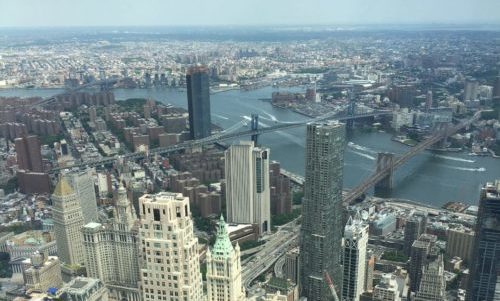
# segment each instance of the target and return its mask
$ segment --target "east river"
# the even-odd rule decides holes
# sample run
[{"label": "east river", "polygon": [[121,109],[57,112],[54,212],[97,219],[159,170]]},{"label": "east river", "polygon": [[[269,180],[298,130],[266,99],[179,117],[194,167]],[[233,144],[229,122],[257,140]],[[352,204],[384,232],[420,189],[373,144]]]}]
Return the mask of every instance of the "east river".
[{"label": "east river", "polygon": [[[398,170],[395,175],[395,186],[390,197],[407,199],[435,206],[440,206],[449,201],[459,201],[476,205],[482,183],[500,178],[500,159],[488,157],[470,156],[466,153],[433,153],[426,151],[413,158]],[[226,129],[254,113],[259,114],[261,124],[265,126],[283,122],[292,122],[309,118],[285,109],[275,108],[268,102],[259,99],[271,97],[271,93],[276,90],[270,87],[249,91],[232,90],[211,95],[212,122]],[[392,152],[398,154],[406,152],[409,147],[393,141],[390,134],[383,132],[356,132],[348,137],[349,143],[345,148],[344,187],[351,188],[358,184],[372,173],[374,169],[377,152]],[[304,175],[305,126],[284,131],[273,132],[259,137],[261,145],[271,148],[271,159],[279,161],[285,169],[301,175]],[[114,92],[117,100],[132,98],[150,98],[177,106],[187,108],[186,90],[166,89],[115,89]],[[35,96],[47,97],[64,91],[59,89],[0,89],[0,96],[18,96],[22,97]]]}]

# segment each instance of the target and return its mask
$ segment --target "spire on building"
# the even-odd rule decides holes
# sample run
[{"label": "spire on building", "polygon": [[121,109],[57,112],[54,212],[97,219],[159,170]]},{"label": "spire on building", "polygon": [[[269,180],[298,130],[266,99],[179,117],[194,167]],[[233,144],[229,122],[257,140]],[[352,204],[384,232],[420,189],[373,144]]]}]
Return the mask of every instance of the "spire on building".
[{"label": "spire on building", "polygon": [[222,215],[221,216],[218,225],[218,227],[216,235],[216,241],[213,248],[211,252],[213,256],[215,256],[228,257],[233,251],[233,247],[228,234],[227,225]]},{"label": "spire on building", "polygon": [[64,176],[61,176],[58,183],[57,183],[54,191],[53,194],[54,195],[62,197],[63,196],[67,196],[73,194],[74,192],[73,188],[71,186],[65,178]]}]

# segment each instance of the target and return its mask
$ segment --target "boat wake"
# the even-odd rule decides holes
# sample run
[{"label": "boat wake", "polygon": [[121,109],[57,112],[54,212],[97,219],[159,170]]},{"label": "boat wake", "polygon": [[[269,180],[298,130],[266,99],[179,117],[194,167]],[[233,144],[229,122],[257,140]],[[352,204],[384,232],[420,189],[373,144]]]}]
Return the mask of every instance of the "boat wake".
[{"label": "boat wake", "polygon": [[451,166],[445,165],[447,168],[457,170],[463,171],[480,172],[485,172],[486,170],[487,169],[483,167],[475,168],[469,168],[463,167]]},{"label": "boat wake", "polygon": [[352,150],[349,151],[351,152],[365,158],[373,161],[377,159],[373,156],[360,152]]},{"label": "boat wake", "polygon": [[476,161],[474,160],[466,159],[458,157],[447,156],[443,155],[433,154],[433,157],[435,157],[443,159],[455,161],[462,162],[471,163],[475,163]]},{"label": "boat wake", "polygon": [[377,154],[377,152],[375,150],[359,145],[352,142],[348,142],[348,146],[359,151],[368,153],[373,154]]},{"label": "boat wake", "polygon": [[229,120],[229,118],[222,115],[216,114],[211,114],[214,116],[221,119],[228,120]]}]

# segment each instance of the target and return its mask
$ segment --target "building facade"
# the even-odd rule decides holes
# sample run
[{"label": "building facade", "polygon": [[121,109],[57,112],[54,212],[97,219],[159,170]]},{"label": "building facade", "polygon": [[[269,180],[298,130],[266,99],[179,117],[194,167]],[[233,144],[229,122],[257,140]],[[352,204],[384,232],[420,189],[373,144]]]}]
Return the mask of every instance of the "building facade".
[{"label": "building facade", "polygon": [[199,139],[207,137],[211,135],[211,127],[210,92],[208,70],[205,66],[195,66],[188,69],[186,77],[189,119],[190,135],[191,139]]},{"label": "building facade", "polygon": [[139,198],[140,218],[141,222],[139,236],[141,243],[141,254],[142,258],[140,270],[142,297],[142,301],[167,300],[203,300],[203,288],[199,262],[198,241],[194,234],[188,198],[176,193],[161,192],[157,194],[146,194]]},{"label": "building facade", "polygon": [[290,280],[294,283],[298,285],[299,281],[299,274],[300,276],[299,269],[300,266],[299,261],[299,248],[295,248],[295,249],[290,250],[286,253],[285,258],[284,266],[283,267],[283,271],[285,278],[285,279]]},{"label": "building facade", "polygon": [[470,263],[472,259],[473,250],[474,242],[475,235],[473,230],[468,229],[450,229],[447,233],[446,255],[450,258],[452,258],[456,256],[461,258],[465,262]]},{"label": "building facade", "polygon": [[85,251],[87,276],[99,279],[107,286],[110,300],[119,300],[140,301],[139,280],[140,282],[139,267],[139,251],[138,224],[132,204],[128,201],[126,189],[121,184],[117,191],[116,204],[113,217],[108,223],[103,224],[92,222],[85,225],[82,230],[83,234],[83,243]]},{"label": "building facade", "polygon": [[426,266],[423,269],[422,275],[420,283],[419,288],[415,296],[415,301],[439,301],[446,300],[446,282],[444,272],[444,268],[443,259],[441,255],[436,260],[431,262]]},{"label": "building facade", "polygon": [[221,216],[217,230],[215,246],[212,249],[207,251],[206,259],[207,267],[207,301],[245,301],[245,292],[242,286],[241,274],[240,249],[238,244],[233,248],[223,217]]},{"label": "building facade", "polygon": [[101,280],[93,278],[83,277],[77,277],[70,282],[65,285],[62,289],[61,295],[62,295],[61,299],[69,301],[108,301],[109,297],[108,291],[106,287]]},{"label": "building facade", "polygon": [[94,181],[94,177],[90,169],[85,170],[74,170],[67,174],[67,178],[69,183],[72,187],[78,196],[80,203],[85,224],[93,221],[97,221],[97,204]]},{"label": "building facade", "polygon": [[408,257],[411,255],[411,249],[413,242],[419,238],[421,234],[425,233],[426,222],[426,218],[422,216],[417,215],[413,215],[408,219],[406,221],[404,232],[404,250]]},{"label": "building facade", "polygon": [[23,276],[26,289],[30,291],[45,292],[51,287],[60,288],[62,287],[63,283],[61,272],[60,262],[56,256],[47,256],[46,254],[35,252],[29,260],[29,267],[23,271]]},{"label": "building facade", "polygon": [[429,254],[430,250],[430,242],[421,240],[416,240],[413,244],[411,250],[411,255],[409,268],[410,288],[411,292],[416,292],[419,286],[422,274],[423,267],[427,264],[427,258]]},{"label": "building facade", "polygon": [[53,214],[54,230],[59,258],[64,263],[70,265],[83,265],[85,261],[85,256],[83,250],[83,237],[81,233],[81,229],[84,224],[82,210],[77,195],[64,176],[58,182],[52,195],[53,209]]},{"label": "building facade", "polygon": [[324,272],[327,271],[338,291],[342,292],[342,241],[343,223],[342,192],[345,134],[345,125],[334,122],[326,123],[311,123],[307,125],[305,180],[305,193],[303,201],[303,215],[300,233],[300,275],[301,294],[311,301],[330,300],[330,291],[323,278]]},{"label": "building facade", "polygon": [[368,240],[368,225],[361,220],[361,219],[358,213],[354,218],[350,217],[344,231],[343,275],[342,296],[342,301],[360,301],[360,296],[364,292],[366,269],[366,256]]},{"label": "building facade", "polygon": [[17,162],[20,169],[27,170],[35,172],[43,172],[43,163],[41,153],[41,149],[40,142],[37,136],[32,135],[25,137],[21,138],[17,138],[14,140],[17,157]]},{"label": "building facade", "polygon": [[269,164],[270,172],[270,191],[271,213],[273,215],[287,214],[292,212],[292,201],[291,182],[289,178],[281,174],[280,162],[273,161]]},{"label": "building facade", "polygon": [[391,274],[384,274],[381,279],[379,283],[375,286],[373,294],[373,301],[401,301],[398,284],[395,276]]},{"label": "building facade", "polygon": [[500,180],[497,180],[493,183],[488,183],[482,188],[481,192],[478,215],[475,232],[476,234],[474,245],[473,258],[470,268],[469,287],[467,294],[467,301],[485,301],[500,300],[500,203]]},{"label": "building facade", "polygon": [[232,145],[225,153],[226,199],[228,223],[258,224],[260,235],[271,231],[270,195],[269,174],[269,149],[265,148],[255,147],[253,141],[243,141],[238,144]]}]

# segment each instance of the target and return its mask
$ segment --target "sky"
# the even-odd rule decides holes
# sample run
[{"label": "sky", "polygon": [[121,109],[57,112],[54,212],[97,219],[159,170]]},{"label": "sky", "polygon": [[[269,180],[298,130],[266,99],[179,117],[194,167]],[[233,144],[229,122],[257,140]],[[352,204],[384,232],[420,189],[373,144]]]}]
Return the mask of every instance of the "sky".
[{"label": "sky", "polygon": [[323,24],[327,25],[348,24],[447,24],[453,23],[462,24],[500,24],[500,0],[329,0],[153,0],[0,0],[0,27],[77,26],[178,26],[201,25],[308,25]]}]

